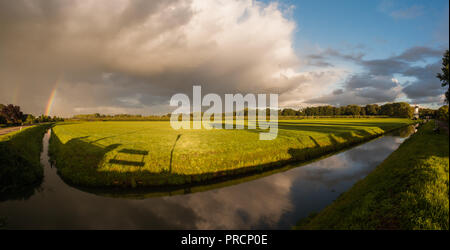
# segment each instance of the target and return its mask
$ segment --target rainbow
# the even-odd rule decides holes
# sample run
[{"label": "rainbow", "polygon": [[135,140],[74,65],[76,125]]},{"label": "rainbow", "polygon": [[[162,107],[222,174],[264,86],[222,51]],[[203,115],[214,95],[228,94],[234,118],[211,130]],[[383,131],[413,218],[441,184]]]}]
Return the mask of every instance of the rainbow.
[{"label": "rainbow", "polygon": [[56,90],[56,85],[54,89],[53,89],[47,102],[46,110],[45,111],[45,115],[48,116],[50,115],[51,109],[55,98]]}]

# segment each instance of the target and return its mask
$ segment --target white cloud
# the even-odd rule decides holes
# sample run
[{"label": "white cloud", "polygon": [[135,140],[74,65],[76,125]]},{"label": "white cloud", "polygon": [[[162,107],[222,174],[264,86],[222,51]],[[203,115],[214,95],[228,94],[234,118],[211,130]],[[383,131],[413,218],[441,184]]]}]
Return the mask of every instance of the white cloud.
[{"label": "white cloud", "polygon": [[395,19],[412,19],[420,16],[423,15],[424,11],[424,6],[420,5],[404,6],[400,6],[400,4],[396,1],[388,0],[384,0],[378,5],[378,10],[386,14]]},{"label": "white cloud", "polygon": [[392,17],[396,19],[412,19],[417,17],[423,15],[423,6],[418,5],[414,5],[409,7],[408,8],[396,10],[391,12],[390,15]]}]

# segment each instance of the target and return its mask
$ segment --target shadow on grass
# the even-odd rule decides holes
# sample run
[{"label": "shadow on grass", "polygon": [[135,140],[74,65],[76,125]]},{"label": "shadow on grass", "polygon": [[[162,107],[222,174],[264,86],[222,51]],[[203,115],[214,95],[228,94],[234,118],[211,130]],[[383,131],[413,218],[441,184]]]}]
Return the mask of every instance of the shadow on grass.
[{"label": "shadow on grass", "polygon": [[[353,124],[349,125],[350,124],[334,124],[322,123],[318,124],[310,123],[297,123],[279,122],[278,128],[282,130],[290,130],[311,132],[315,132],[329,134],[331,130],[332,132],[331,134],[335,135],[337,134],[345,136],[350,136],[355,135],[365,137],[373,135],[363,128],[380,127],[378,125],[354,125],[362,128],[358,129],[353,126]],[[398,122],[396,125],[398,126]]]},{"label": "shadow on grass", "polygon": [[[127,149],[122,149],[118,151],[116,152],[118,152],[113,159],[109,160],[110,165],[111,164],[115,164],[125,166],[134,166],[143,167],[145,164],[145,160],[144,162],[145,156],[149,155],[148,154],[148,151],[143,150]],[[116,158],[119,154],[122,155],[141,155],[142,157],[140,161],[121,160]]]},{"label": "shadow on grass", "polygon": [[[335,123],[309,123],[303,122],[299,123],[291,122],[287,122],[280,121],[278,124],[278,129],[282,131],[283,130],[300,131],[308,132],[321,133],[328,135],[339,136],[343,138],[348,138],[357,136],[362,137],[369,137],[374,135],[371,133],[366,129],[372,130],[374,128],[379,128],[385,131],[388,131],[402,126],[402,123],[386,123],[382,126],[378,123],[360,123],[356,124],[342,123],[343,124]],[[244,125],[245,132],[256,133],[268,132],[268,130],[256,129],[248,129],[248,125]],[[309,137],[314,141],[314,140],[310,135]],[[404,124],[405,126],[408,124]]]},{"label": "shadow on grass", "polygon": [[38,191],[43,181],[43,168],[40,163],[40,155],[42,148],[42,138],[45,132],[52,124],[45,124],[29,128],[12,136],[9,140],[3,141],[0,142],[0,201],[13,200],[25,200],[31,197],[37,191]]},{"label": "shadow on grass", "polygon": [[312,140],[315,145],[315,147],[318,147],[316,148],[320,147],[320,144],[311,136],[308,137],[311,139],[311,142]]},{"label": "shadow on grass", "polygon": [[145,164],[146,163],[142,161],[140,162],[134,161],[120,160],[112,159],[108,161],[110,162],[108,163],[112,164],[116,164],[124,166],[136,166],[143,167]]},{"label": "shadow on grass", "polygon": [[171,152],[170,157],[169,172],[170,173],[172,173],[172,167],[173,155],[175,147],[177,143],[181,136],[181,134],[178,134],[173,146]]},{"label": "shadow on grass", "polygon": [[105,154],[121,145],[122,144],[112,144],[104,147],[94,141],[90,142],[88,140],[89,136],[86,136],[74,138],[63,144],[57,136],[56,136],[52,130],[52,134],[50,138],[49,155],[52,162],[58,162],[58,172],[68,172],[81,171],[80,175],[87,171],[95,171],[103,159]]}]

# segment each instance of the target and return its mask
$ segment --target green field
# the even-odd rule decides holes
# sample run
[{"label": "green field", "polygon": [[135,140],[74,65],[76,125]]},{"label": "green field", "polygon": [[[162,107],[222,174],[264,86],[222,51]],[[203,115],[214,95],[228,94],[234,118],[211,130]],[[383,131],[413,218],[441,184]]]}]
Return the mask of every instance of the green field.
[{"label": "green field", "polygon": [[348,191],[342,195],[332,204],[319,213],[304,219],[299,223],[298,229],[440,229],[449,230],[449,137],[444,134],[436,134],[433,130],[434,126],[431,122],[420,128],[418,132],[407,140],[366,178],[356,184]]},{"label": "green field", "polygon": [[50,141],[50,155],[63,179],[73,184],[84,186],[142,186],[182,184],[252,171],[261,171],[269,167],[281,166],[291,162],[304,161],[324,155],[378,136],[390,130],[410,124],[412,120],[389,118],[372,119],[321,119],[280,121],[277,139],[270,141],[259,141],[259,130],[229,130],[221,129],[205,130],[173,130],[168,122],[98,122],[62,123],[55,126]]}]

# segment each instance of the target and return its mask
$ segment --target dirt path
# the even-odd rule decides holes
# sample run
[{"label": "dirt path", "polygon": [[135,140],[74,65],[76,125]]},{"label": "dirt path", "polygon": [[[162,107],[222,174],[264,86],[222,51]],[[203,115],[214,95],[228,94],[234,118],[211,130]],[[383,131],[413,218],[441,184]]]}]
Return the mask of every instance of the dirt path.
[{"label": "dirt path", "polygon": [[25,128],[31,126],[29,125],[25,125],[27,126],[23,126],[9,127],[0,129],[0,135],[4,135],[9,133],[22,129],[20,128]]}]

